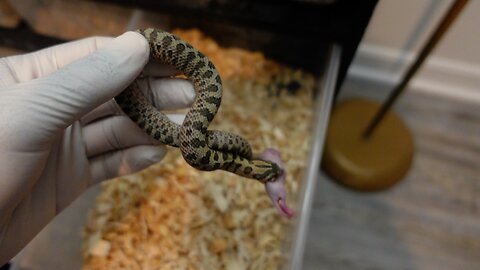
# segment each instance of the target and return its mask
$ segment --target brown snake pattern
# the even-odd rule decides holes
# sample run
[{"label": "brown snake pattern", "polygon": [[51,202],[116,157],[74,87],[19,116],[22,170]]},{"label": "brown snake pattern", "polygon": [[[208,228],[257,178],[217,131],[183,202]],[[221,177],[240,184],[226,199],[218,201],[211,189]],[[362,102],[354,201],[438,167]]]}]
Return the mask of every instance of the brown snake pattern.
[{"label": "brown snake pattern", "polygon": [[258,180],[263,183],[276,180],[283,170],[275,163],[252,157],[251,147],[247,140],[235,134],[221,131],[207,129],[216,114],[221,103],[222,93],[222,82],[217,70],[208,58],[188,43],[165,31],[150,28],[136,31],[146,38],[150,46],[150,56],[157,60],[174,67],[192,81],[196,92],[196,97],[181,126],[171,121],[148,102],[135,82],[115,98],[122,110],[148,134],[162,143],[170,146],[179,147],[184,158],[192,167],[202,170],[209,171],[220,169],[234,173],[241,176]]}]

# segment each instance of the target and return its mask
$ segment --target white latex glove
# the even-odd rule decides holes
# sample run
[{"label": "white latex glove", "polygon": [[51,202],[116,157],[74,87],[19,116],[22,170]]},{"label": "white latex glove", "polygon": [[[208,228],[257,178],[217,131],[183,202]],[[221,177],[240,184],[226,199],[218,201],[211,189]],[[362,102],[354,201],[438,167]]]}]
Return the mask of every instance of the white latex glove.
[{"label": "white latex glove", "polygon": [[[137,33],[129,32],[117,38],[89,38],[42,50],[34,53],[0,59],[0,267],[26,245],[46,224],[90,186],[107,179],[137,171],[161,160],[165,153],[165,147],[154,141],[123,114],[112,98],[118,94],[138,76],[149,59],[149,48],[144,38]],[[195,95],[192,85],[187,81],[158,78],[174,73],[171,68],[154,63],[145,69],[145,75],[152,75],[143,80],[142,86],[157,108],[168,109],[184,107],[191,103]],[[180,116],[176,121],[183,121]]]}]

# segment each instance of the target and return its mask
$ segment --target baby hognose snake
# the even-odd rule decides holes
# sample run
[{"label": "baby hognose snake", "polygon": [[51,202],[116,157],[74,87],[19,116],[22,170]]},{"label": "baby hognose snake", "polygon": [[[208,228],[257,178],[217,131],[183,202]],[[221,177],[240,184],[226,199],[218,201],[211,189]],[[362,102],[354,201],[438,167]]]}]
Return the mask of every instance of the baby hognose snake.
[{"label": "baby hognose snake", "polygon": [[201,170],[210,171],[219,169],[228,171],[244,177],[255,179],[263,183],[276,180],[278,176],[282,174],[282,170],[276,163],[252,157],[252,150],[247,140],[235,134],[221,131],[207,129],[216,114],[221,102],[222,94],[222,82],[217,70],[208,58],[189,44],[168,32],[150,28],[136,31],[146,38],[150,46],[150,53],[153,58],[176,68],[191,80],[197,93],[195,101],[187,113],[183,124],[179,125],[171,121],[148,102],[135,82],[115,98],[122,110],[148,134],[162,143],[170,146],[179,147],[184,158],[191,166]]}]

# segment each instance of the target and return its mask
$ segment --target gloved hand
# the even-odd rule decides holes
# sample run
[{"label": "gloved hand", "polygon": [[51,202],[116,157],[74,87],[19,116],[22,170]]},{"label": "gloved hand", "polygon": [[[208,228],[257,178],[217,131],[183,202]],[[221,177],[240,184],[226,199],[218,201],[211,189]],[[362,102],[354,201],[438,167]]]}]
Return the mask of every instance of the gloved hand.
[{"label": "gloved hand", "polygon": [[[128,86],[140,73],[149,59],[149,48],[144,38],[137,33],[129,32],[115,39],[96,37],[65,44],[29,54],[0,59],[0,267],[18,252],[56,215],[90,186],[107,179],[137,171],[161,160],[165,153],[165,147],[149,137],[122,113],[112,98]],[[194,99],[195,93],[191,84],[185,80],[160,78],[175,73],[172,69],[157,63],[150,63],[145,69],[141,85],[144,92],[159,109],[170,109],[188,106]],[[182,116],[173,119],[182,122]]]}]

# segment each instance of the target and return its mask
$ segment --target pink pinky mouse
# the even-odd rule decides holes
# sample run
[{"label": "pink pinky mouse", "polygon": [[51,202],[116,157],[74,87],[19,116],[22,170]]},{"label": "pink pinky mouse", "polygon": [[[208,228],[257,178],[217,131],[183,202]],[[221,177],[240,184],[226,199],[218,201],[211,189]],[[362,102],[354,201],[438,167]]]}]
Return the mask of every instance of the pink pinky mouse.
[{"label": "pink pinky mouse", "polygon": [[275,149],[267,148],[260,154],[260,158],[266,161],[270,161],[276,163],[284,172],[274,181],[267,182],[265,185],[266,192],[279,212],[284,216],[290,218],[294,215],[293,209],[289,208],[287,204],[286,199],[287,193],[285,187],[286,175],[285,166],[280,157],[280,153]]}]

